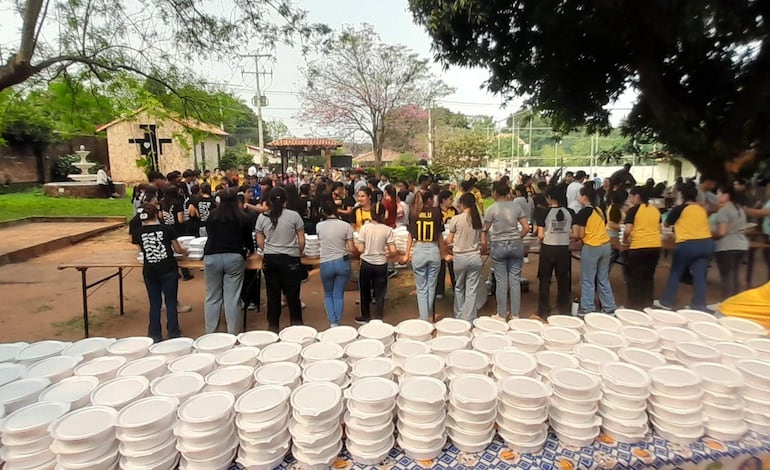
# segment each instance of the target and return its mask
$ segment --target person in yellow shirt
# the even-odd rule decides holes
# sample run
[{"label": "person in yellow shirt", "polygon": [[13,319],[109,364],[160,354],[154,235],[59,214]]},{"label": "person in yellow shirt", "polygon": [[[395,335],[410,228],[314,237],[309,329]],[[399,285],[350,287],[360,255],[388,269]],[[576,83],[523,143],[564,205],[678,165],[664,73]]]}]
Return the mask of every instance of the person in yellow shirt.
[{"label": "person in yellow shirt", "polygon": [[705,208],[697,203],[698,191],[694,185],[688,184],[681,188],[682,204],[673,208],[668,214],[665,221],[665,226],[674,226],[675,242],[675,247],[666,288],[657,306],[669,309],[674,309],[676,305],[676,295],[683,274],[690,272],[693,278],[693,297],[689,307],[697,310],[708,311],[706,300],[706,280],[708,264],[713,255],[715,246],[713,241],[707,213]]},{"label": "person in yellow shirt", "polygon": [[358,232],[363,226],[367,222],[372,220],[372,200],[373,194],[370,188],[362,187],[356,194],[357,206],[354,211],[355,217],[354,230]]},{"label": "person in yellow shirt", "polygon": [[613,313],[616,308],[615,300],[609,279],[609,271],[611,255],[610,238],[607,233],[607,222],[602,211],[592,205],[592,201],[596,200],[596,191],[593,186],[593,182],[589,182],[579,190],[578,201],[582,206],[573,219],[572,238],[584,242],[581,251],[581,296],[579,310],[579,315],[597,311],[595,307],[595,298],[597,289],[602,311],[606,313]]},{"label": "person in yellow shirt", "polygon": [[654,294],[655,271],[658,263],[662,246],[661,233],[661,218],[660,211],[649,203],[650,194],[648,188],[639,186],[634,188],[630,191],[632,207],[627,213],[625,219],[625,229],[623,239],[623,245],[628,247],[625,258],[625,271],[628,278],[627,286],[628,296],[628,308],[639,309],[652,305]]},{"label": "person in yellow shirt", "polygon": [[770,293],[770,281],[762,286],[744,291],[725,300],[718,307],[719,311],[724,315],[733,317],[742,318],[764,324],[765,327],[770,328]]}]

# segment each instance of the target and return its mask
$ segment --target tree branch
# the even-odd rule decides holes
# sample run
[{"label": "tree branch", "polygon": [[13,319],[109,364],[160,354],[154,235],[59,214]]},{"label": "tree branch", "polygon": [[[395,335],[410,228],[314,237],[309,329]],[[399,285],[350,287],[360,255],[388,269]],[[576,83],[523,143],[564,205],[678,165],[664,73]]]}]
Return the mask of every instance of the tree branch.
[{"label": "tree branch", "polygon": [[36,44],[35,40],[38,21],[43,4],[43,0],[27,0],[23,14],[23,22],[21,32],[21,40],[18,52],[10,58],[19,65],[30,64],[35,48]]}]

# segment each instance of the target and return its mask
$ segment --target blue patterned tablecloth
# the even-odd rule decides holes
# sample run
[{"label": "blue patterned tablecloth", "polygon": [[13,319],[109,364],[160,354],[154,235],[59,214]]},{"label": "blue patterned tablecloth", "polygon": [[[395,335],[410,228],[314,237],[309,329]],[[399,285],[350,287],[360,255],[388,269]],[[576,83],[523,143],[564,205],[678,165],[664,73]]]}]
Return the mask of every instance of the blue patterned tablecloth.
[{"label": "blue patterned tablecloth", "polygon": [[[575,448],[562,446],[555,436],[551,433],[542,452],[534,454],[519,454],[511,450],[497,437],[485,451],[475,454],[465,454],[449,443],[439,458],[431,461],[415,461],[406,456],[399,448],[392,449],[388,458],[378,466],[359,465],[352,461],[347,453],[343,452],[332,468],[341,470],[352,469],[406,470],[431,468],[464,470],[509,469],[569,470],[600,469],[654,469],[761,470],[770,470],[770,436],[761,436],[750,432],[741,441],[727,442],[706,438],[694,444],[686,446],[671,443],[655,435],[650,436],[644,441],[632,445],[615,442],[605,436],[589,447]],[[297,462],[289,455],[279,469],[302,470],[303,466]],[[232,470],[243,468],[236,464]]]}]

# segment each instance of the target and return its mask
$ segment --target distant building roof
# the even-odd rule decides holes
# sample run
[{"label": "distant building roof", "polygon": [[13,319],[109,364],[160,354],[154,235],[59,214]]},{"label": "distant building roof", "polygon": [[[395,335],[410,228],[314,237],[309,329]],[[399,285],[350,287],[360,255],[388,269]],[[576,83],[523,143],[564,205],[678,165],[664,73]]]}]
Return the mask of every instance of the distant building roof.
[{"label": "distant building roof", "polygon": [[311,147],[334,148],[341,147],[343,142],[328,138],[279,138],[267,144],[267,147],[276,148],[303,147]]},{"label": "distant building roof", "polygon": [[[387,149],[382,149],[382,162],[386,162],[390,163],[398,159],[402,154],[399,152]],[[375,160],[375,156],[373,150],[359,155],[353,158],[353,161],[359,163],[366,163],[371,162],[372,164]]]},{"label": "distant building roof", "polygon": [[[250,144],[246,144],[245,147],[246,145],[247,150],[254,152],[259,152],[259,146]],[[272,150],[268,148],[264,148],[264,150],[266,154],[271,154],[271,156],[274,152]]]},{"label": "distant building roof", "polygon": [[[167,118],[176,122],[188,128],[196,129],[210,134],[222,136],[228,136],[229,134],[223,130],[217,127],[191,118],[187,118],[177,115],[176,113],[168,112]],[[121,117],[96,128],[96,132],[100,132],[105,130],[112,126],[128,119],[146,110],[144,107],[138,109],[127,116]]]}]

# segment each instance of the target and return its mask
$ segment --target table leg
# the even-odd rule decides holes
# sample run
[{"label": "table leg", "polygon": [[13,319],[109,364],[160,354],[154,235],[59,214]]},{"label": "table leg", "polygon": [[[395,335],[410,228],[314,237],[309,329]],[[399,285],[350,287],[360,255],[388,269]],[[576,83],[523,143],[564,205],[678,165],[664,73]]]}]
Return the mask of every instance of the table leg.
[{"label": "table leg", "polygon": [[122,267],[118,268],[119,291],[119,295],[120,315],[124,315],[124,300],[123,277],[123,269]]},{"label": "table leg", "polygon": [[80,269],[81,273],[82,291],[83,316],[84,320],[84,327],[85,337],[88,338],[89,336],[88,309],[88,300],[87,302],[88,292],[87,279],[86,275],[87,269]]}]

